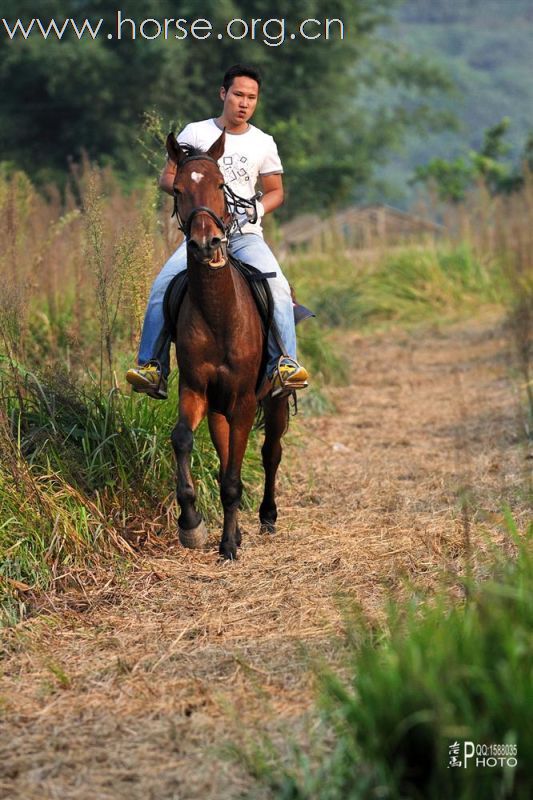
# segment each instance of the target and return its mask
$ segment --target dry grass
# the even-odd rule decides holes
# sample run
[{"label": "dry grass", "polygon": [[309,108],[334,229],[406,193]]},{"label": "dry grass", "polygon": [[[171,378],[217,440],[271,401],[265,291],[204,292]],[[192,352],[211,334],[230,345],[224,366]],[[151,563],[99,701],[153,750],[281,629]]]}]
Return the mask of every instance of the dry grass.
[{"label": "dry grass", "polygon": [[499,321],[493,318],[447,328],[427,327],[410,334],[392,332],[371,338],[344,334],[343,344],[352,361],[352,385],[333,392],[338,414],[298,421],[289,434],[282,480],[280,533],[274,538],[258,536],[256,517],[247,517],[241,559],[235,564],[219,564],[215,551],[219,533],[214,530],[206,553],[180,550],[169,536],[159,548],[146,552],[134,569],[125,563],[110,573],[79,575],[82,586],[47,599],[47,612],[7,633],[1,684],[0,794],[8,798],[220,798],[262,794],[240,765],[226,760],[219,749],[225,740],[246,739],[265,728],[284,738],[311,723],[312,680],[306,664],[309,655],[336,660],[344,629],[342,610],[346,597],[357,601],[371,620],[380,620],[387,597],[435,588],[443,571],[459,578],[467,567],[462,497],[467,496],[472,569],[482,574],[485,555],[492,546],[507,547],[500,525],[502,503],[508,502],[519,524],[527,514],[526,498],[521,494],[526,460],[517,431],[517,410],[507,373],[508,350]]},{"label": "dry grass", "polygon": [[491,196],[482,186],[473,192],[466,203],[448,212],[448,225],[458,241],[468,243],[476,255],[486,263],[499,262],[507,284],[506,299],[508,328],[514,344],[515,364],[520,383],[520,390],[526,411],[523,424],[529,437],[533,442],[533,174],[526,170],[524,185],[520,192],[509,195]]},{"label": "dry grass", "polygon": [[78,378],[90,370],[102,377],[102,360],[107,361],[106,386],[114,384],[109,374],[116,365],[118,347],[134,353],[140,331],[140,318],[152,280],[175,247],[181,235],[170,223],[170,205],[158,197],[155,181],[149,181],[132,196],[126,195],[109,169],[99,169],[86,162],[73,168],[64,198],[53,185],[37,190],[22,172],[9,177],[0,174],[0,234],[4,243],[0,257],[0,274],[4,290],[0,299],[0,348],[29,367],[62,364]]}]

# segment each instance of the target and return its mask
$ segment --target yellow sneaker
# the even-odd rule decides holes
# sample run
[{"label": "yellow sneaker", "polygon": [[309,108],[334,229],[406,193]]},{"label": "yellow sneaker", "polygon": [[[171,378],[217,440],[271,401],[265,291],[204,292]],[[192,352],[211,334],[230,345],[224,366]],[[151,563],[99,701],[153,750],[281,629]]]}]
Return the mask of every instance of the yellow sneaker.
[{"label": "yellow sneaker", "polygon": [[270,378],[272,385],[271,396],[274,397],[290,393],[294,390],[305,388],[308,386],[308,371],[303,367],[294,359],[287,357],[281,356],[276,367]]},{"label": "yellow sneaker", "polygon": [[154,361],[131,369],[126,373],[126,379],[133,387],[136,392],[140,392],[148,394],[151,398],[164,400],[168,398],[167,389],[167,382],[161,371],[159,363]]}]

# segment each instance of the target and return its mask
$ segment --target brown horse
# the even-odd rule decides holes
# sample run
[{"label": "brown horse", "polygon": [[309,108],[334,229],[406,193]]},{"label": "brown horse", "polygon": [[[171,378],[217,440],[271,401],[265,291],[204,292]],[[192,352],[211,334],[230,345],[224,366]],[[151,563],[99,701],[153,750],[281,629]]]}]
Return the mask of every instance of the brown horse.
[{"label": "brown horse", "polygon": [[[242,492],[241,467],[250,431],[254,422],[259,398],[256,392],[260,382],[265,342],[260,317],[247,282],[230,263],[227,256],[227,235],[231,221],[224,191],[224,179],[216,162],[223,155],[225,132],[205,153],[178,145],[172,133],[167,139],[167,153],[177,167],[174,183],[175,211],[187,239],[188,291],[181,306],[176,333],[176,347],[179,370],[179,419],[172,433],[172,442],[177,462],[177,498],[181,511],[178,522],[180,543],[189,547],[200,547],[205,543],[207,532],[201,516],[195,507],[196,496],[190,465],[194,431],[207,414],[210,434],[220,460],[220,493],[224,514],[223,532],[218,551],[224,559],[235,559],[242,538],[237,519]],[[262,531],[274,533],[277,515],[275,496],[275,479],[282,452],[281,439],[288,422],[288,398],[264,396],[265,436],[262,452],[265,480],[264,494],[259,513]]]}]

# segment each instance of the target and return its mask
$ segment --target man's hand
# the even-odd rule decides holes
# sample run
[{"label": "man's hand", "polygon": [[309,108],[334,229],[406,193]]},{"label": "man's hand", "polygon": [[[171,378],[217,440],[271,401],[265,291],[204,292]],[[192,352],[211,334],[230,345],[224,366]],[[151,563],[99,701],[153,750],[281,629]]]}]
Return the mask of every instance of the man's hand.
[{"label": "man's hand", "polygon": [[265,213],[265,210],[262,202],[261,201],[263,196],[263,192],[259,192],[251,199],[254,200],[254,208],[246,208],[246,215],[249,221],[254,222],[260,222]]}]

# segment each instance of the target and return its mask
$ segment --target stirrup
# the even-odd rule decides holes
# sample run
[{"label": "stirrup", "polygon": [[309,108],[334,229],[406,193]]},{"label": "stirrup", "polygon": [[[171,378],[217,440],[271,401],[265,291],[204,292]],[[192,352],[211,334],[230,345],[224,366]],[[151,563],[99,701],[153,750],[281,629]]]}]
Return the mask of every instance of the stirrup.
[{"label": "stirrup", "polygon": [[[155,399],[166,400],[168,396],[167,389],[167,381],[164,375],[160,362],[154,359],[136,367],[131,369],[126,373],[126,380],[133,388],[135,392],[143,393]],[[150,383],[141,372],[148,367],[153,367],[157,370],[158,378],[157,383]]]},{"label": "stirrup", "polygon": [[[286,396],[295,393],[293,391],[308,387],[307,375],[307,371],[292,358],[285,355],[281,355],[273,372],[270,377],[271,382],[273,386],[271,393],[272,397]],[[290,376],[284,378],[281,370],[282,364],[286,360],[293,361],[299,368],[303,370],[306,376],[303,380],[291,380]],[[275,385],[277,381],[278,386]]]}]

